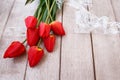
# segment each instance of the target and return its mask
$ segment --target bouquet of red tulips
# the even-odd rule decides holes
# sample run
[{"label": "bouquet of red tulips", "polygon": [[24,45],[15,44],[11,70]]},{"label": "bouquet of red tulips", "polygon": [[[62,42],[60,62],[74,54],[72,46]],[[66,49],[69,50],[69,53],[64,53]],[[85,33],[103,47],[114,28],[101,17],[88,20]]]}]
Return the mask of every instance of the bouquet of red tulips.
[{"label": "bouquet of red tulips", "polygon": [[[58,21],[55,21],[56,17],[56,13],[58,9],[61,5],[63,3],[59,1],[61,0],[40,0],[39,4],[35,12],[34,16],[29,16],[26,18],[25,19],[25,23],[27,30],[26,34],[26,38],[23,42],[17,41],[13,41],[10,45],[5,52],[3,57],[6,58],[13,58],[21,56],[21,55],[26,53],[26,49],[24,45],[24,44],[27,40],[27,43],[30,47],[28,51],[28,59],[30,67],[33,67],[38,64],[41,59],[42,59],[44,55],[44,51],[40,46],[41,42],[43,42],[45,47],[48,52],[52,52],[54,49],[55,44],[56,40],[56,36],[61,36],[65,35],[65,33],[62,23]],[[32,2],[34,0],[27,0],[26,3],[27,4]]]}]

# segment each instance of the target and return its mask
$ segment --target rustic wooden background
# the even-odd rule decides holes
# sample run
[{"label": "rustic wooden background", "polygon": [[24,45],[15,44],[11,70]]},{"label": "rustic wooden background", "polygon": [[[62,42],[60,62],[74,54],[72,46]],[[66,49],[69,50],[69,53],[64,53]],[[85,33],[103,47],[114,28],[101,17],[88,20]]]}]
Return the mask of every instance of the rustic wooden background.
[{"label": "rustic wooden background", "polygon": [[[11,41],[16,40],[20,40],[20,41],[24,40],[25,36],[25,32],[26,28],[24,22],[24,18],[29,15],[33,15],[37,2],[34,2],[34,3],[30,5],[24,6],[25,0],[0,0],[0,80],[120,80],[120,35],[118,34],[114,35],[94,34],[75,34],[72,28],[76,26],[75,21],[75,9],[66,5],[66,4],[68,0],[65,0],[65,2],[62,11],[57,14],[57,20],[62,21],[66,32],[66,36],[60,38],[59,36],[57,39],[56,46],[54,52],[50,54],[46,52],[45,51],[46,55],[42,61],[34,68],[30,68],[27,61],[27,55],[24,55],[18,58],[12,59],[3,59],[3,54],[5,50],[11,42]],[[112,20],[119,21],[120,21],[120,0],[93,0],[93,5],[92,7],[86,6],[89,10],[98,16],[109,16]]]}]

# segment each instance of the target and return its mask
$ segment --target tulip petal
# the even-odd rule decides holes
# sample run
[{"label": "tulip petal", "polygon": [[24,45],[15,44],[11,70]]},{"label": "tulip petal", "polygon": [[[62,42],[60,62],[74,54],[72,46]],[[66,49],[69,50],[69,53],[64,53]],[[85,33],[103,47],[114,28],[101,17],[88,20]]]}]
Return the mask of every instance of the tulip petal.
[{"label": "tulip petal", "polygon": [[25,23],[27,28],[36,28],[37,22],[38,22],[37,18],[36,18],[33,16],[27,16],[29,17],[25,18]]},{"label": "tulip petal", "polygon": [[61,36],[65,35],[65,33],[62,23],[57,21],[53,21],[50,25],[51,25],[51,29],[56,35],[60,35]]},{"label": "tulip petal", "polygon": [[39,39],[39,29],[35,28],[37,29],[27,29],[27,42],[29,46],[34,46],[38,43]]},{"label": "tulip petal", "polygon": [[12,42],[5,52],[5,53],[3,57],[6,58],[12,58],[17,57],[25,53],[26,51],[25,46],[21,43],[19,41],[15,41],[13,42]]},{"label": "tulip petal", "polygon": [[54,48],[56,39],[55,35],[49,35],[49,37],[44,39],[44,43],[45,47],[46,48],[48,52],[52,52]]},{"label": "tulip petal", "polygon": [[51,27],[50,26],[50,25],[43,22],[41,22],[39,28],[39,33],[40,37],[45,38],[49,36]]},{"label": "tulip petal", "polygon": [[44,53],[43,49],[37,47],[37,46],[33,46],[29,49],[28,54],[28,59],[30,67],[35,67],[33,66],[37,65],[44,55]]}]

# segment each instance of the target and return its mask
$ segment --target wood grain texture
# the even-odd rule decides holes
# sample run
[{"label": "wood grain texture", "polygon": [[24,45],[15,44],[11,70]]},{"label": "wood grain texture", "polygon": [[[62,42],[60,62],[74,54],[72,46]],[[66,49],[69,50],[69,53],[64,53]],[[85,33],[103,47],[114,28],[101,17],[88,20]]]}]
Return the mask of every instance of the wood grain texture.
[{"label": "wood grain texture", "polygon": [[[4,32],[3,35],[3,36],[0,41],[0,80],[23,80],[24,78],[25,71],[27,59],[26,55],[20,56],[22,57],[11,59],[3,59],[3,55],[5,50],[12,41],[16,40],[23,41],[25,37],[25,31],[26,29],[24,23],[24,18],[28,15],[30,15],[33,10],[31,7],[31,9],[32,11],[29,10],[30,7],[26,6],[25,8],[24,2],[25,4],[25,0],[16,0],[10,15],[8,19],[8,21],[5,27],[6,27]],[[5,14],[9,13],[7,12],[9,11],[5,12],[3,13]],[[1,7],[4,8],[4,6]]]},{"label": "wood grain texture", "polygon": [[[29,67],[27,60],[27,55],[22,55],[21,57],[12,59],[3,59],[2,57],[5,50],[12,41],[16,40],[23,41],[25,37],[25,33],[26,27],[25,29],[24,19],[26,16],[33,15],[36,8],[37,2],[35,2],[29,5],[25,6],[24,7],[25,0],[4,0],[0,2],[0,80],[53,80],[119,80],[120,78],[119,73],[120,75],[120,53],[119,55],[120,49],[120,39],[119,35],[115,35],[109,34],[110,35],[100,34],[94,34],[94,32],[90,38],[90,34],[75,34],[73,30],[73,27],[77,26],[75,23],[75,9],[66,5],[66,2],[70,0],[65,0],[65,4],[63,8],[63,15],[60,11],[57,15],[57,20],[62,21],[66,32],[66,36],[62,37],[63,38],[57,37],[55,48],[53,53],[48,53],[43,46],[43,43],[42,46],[45,51],[45,55],[43,59],[36,67],[32,68]],[[120,21],[120,14],[119,16],[120,8],[120,0],[93,0],[93,7],[89,6],[90,11],[92,12],[98,16],[106,16],[110,17],[111,21],[117,19],[115,20]],[[94,75],[94,71],[93,66],[95,63],[95,78]],[[92,46],[93,48],[93,54],[95,55],[92,55]],[[95,62],[93,65],[93,57]],[[91,42],[92,39],[92,44]]]},{"label": "wood grain texture", "polygon": [[[38,65],[33,68],[30,68],[28,63],[28,66],[27,64],[26,76],[25,80],[59,80],[59,74],[60,60],[60,50],[61,38],[60,37],[56,37],[56,42],[54,51],[52,53],[48,53],[44,47],[42,43],[41,47],[44,49],[45,53],[45,55],[41,61],[40,61]],[[62,21],[62,12],[58,12],[57,15],[57,19],[58,21]]]},{"label": "wood grain texture", "polygon": [[3,0],[5,1],[1,1],[0,4],[0,38],[1,40],[1,36],[5,28],[5,26],[9,16],[14,4],[14,0]]},{"label": "wood grain texture", "polygon": [[[120,75],[120,62],[119,64],[120,58],[120,53],[119,55],[120,49],[120,40],[119,35],[115,34],[117,35],[107,34],[109,35],[101,34],[93,34],[92,36],[93,48],[94,52],[95,64],[96,76],[96,80],[119,80],[120,78],[119,73]],[[113,11],[110,0],[93,0],[93,7],[91,8],[94,13],[99,16],[107,16],[111,18],[111,20],[115,20],[114,14]]]},{"label": "wood grain texture", "polygon": [[92,57],[91,42],[90,35],[88,34],[76,34],[73,32],[73,28],[78,25],[75,24],[75,11],[77,11],[73,8],[65,4],[64,6],[63,13],[63,23],[65,28],[66,34],[65,38],[64,36],[62,40],[61,58],[61,80],[94,80],[93,66]]},{"label": "wood grain texture", "polygon": [[92,6],[90,11],[97,15],[99,17],[103,16],[107,16],[112,20],[114,20],[114,14],[111,4],[110,0],[104,0],[98,1],[96,0],[92,0],[93,2]]},{"label": "wood grain texture", "polygon": [[111,0],[111,2],[115,16],[116,21],[119,21],[120,23],[120,4],[119,6],[120,0]]}]

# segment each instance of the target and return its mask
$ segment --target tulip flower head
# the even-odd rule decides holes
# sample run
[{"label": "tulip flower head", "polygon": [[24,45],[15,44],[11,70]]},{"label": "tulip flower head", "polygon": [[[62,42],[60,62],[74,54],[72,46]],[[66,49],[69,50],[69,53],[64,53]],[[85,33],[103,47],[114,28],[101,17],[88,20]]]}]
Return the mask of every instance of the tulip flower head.
[{"label": "tulip flower head", "polygon": [[27,42],[29,46],[34,46],[38,43],[39,39],[39,29],[37,28],[33,29],[27,29]]},{"label": "tulip flower head", "polygon": [[30,67],[33,67],[38,64],[41,59],[43,58],[44,54],[44,53],[43,49],[40,48],[36,46],[33,46],[29,49],[28,54],[28,59]]},{"label": "tulip flower head", "polygon": [[50,32],[50,27],[51,29],[50,25],[43,22],[41,22],[39,28],[39,33],[40,37],[45,38],[49,36]]},{"label": "tulip flower head", "polygon": [[65,35],[65,33],[62,23],[57,21],[53,21],[50,25],[51,25],[51,29],[56,35],[60,35],[61,36]]},{"label": "tulip flower head", "polygon": [[32,16],[28,16],[25,20],[26,27],[29,28],[36,28],[37,23],[38,21],[36,17]]},{"label": "tulip flower head", "polygon": [[25,53],[26,51],[25,46],[21,43],[19,41],[16,41],[12,42],[5,52],[3,57],[6,58],[12,58],[17,57]]},{"label": "tulip flower head", "polygon": [[49,37],[45,38],[44,41],[44,45],[48,52],[52,52],[54,48],[56,39],[55,35],[49,35]]}]

